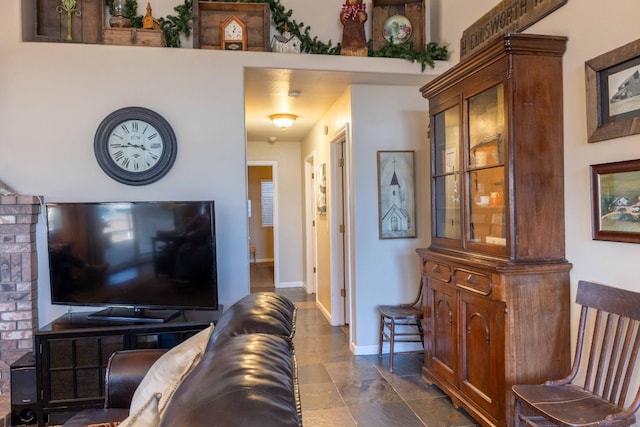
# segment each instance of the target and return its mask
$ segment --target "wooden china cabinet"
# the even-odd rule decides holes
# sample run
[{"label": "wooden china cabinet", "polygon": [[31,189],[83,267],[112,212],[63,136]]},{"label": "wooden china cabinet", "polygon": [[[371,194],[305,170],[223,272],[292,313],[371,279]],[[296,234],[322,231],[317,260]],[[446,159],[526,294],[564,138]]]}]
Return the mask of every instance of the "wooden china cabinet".
[{"label": "wooden china cabinet", "polygon": [[452,68],[420,89],[429,102],[431,125],[431,168],[432,238],[431,247],[417,250],[422,262],[422,281],[424,300],[425,351],[423,379],[438,386],[483,425],[494,426],[514,425],[511,386],[517,383],[535,383],[566,375],[570,365],[570,265],[565,258],[564,234],[562,59],[566,43],[565,37],[524,34],[507,34]]}]

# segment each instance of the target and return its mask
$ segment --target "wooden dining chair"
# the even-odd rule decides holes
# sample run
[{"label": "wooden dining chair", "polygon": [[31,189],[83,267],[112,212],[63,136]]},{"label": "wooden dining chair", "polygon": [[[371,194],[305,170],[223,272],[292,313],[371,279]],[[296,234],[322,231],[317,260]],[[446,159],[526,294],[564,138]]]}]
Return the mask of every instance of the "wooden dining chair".
[{"label": "wooden dining chair", "polygon": [[538,385],[514,385],[512,389],[515,396],[515,426],[523,422],[530,426],[554,425],[567,426],[628,426],[635,423],[635,414],[640,405],[640,390],[638,374],[638,359],[640,347],[640,293],[629,291],[587,281],[579,281],[576,302],[582,306],[574,360],[570,374],[565,378]]},{"label": "wooden dining chair", "polygon": [[393,372],[393,368],[394,354],[401,354],[420,353],[424,351],[422,350],[395,352],[395,343],[420,342],[424,349],[424,337],[422,321],[423,317],[422,300],[422,287],[420,283],[417,298],[412,302],[407,304],[391,305],[381,305],[377,307],[380,315],[379,346],[378,357],[382,358],[383,342],[389,342],[389,372]]}]

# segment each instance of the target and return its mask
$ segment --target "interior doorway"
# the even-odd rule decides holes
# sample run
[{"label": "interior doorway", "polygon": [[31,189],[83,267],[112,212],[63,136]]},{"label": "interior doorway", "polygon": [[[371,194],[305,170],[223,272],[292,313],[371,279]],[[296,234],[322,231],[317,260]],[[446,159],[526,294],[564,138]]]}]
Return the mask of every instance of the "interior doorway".
[{"label": "interior doorway", "polygon": [[278,283],[276,237],[277,233],[276,192],[277,184],[276,167],[275,162],[248,162],[247,178],[248,186],[248,199],[247,203],[248,213],[248,228],[249,232],[248,251],[250,267],[250,292],[273,291]]}]

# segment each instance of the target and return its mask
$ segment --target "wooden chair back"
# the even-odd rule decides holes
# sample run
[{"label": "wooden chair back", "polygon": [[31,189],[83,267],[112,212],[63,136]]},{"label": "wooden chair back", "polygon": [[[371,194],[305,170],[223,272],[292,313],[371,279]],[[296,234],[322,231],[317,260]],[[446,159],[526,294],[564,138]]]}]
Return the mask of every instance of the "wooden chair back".
[{"label": "wooden chair back", "polygon": [[[580,371],[584,372],[583,388],[617,406],[630,416],[638,410],[640,403],[640,387],[636,389],[634,400],[625,408],[631,385],[637,371],[640,346],[640,293],[612,287],[586,281],[579,281],[576,302],[582,306],[576,351],[572,370],[569,376],[563,380],[548,382],[552,384],[573,383]],[[591,327],[592,334],[586,335],[587,326]]]}]

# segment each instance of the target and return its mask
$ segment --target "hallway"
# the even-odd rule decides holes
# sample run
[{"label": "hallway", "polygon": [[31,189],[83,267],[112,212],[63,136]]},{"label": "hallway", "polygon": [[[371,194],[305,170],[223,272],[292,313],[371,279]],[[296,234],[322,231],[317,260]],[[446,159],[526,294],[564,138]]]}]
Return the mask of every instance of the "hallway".
[{"label": "hallway", "polygon": [[304,427],[333,427],[354,426],[377,427],[419,427],[474,426],[478,424],[462,410],[456,410],[448,397],[435,387],[425,384],[420,375],[422,355],[396,355],[393,375],[388,372],[388,356],[384,354],[381,360],[375,355],[365,356],[355,356],[349,351],[348,332],[345,328],[330,326],[315,304],[315,295],[306,293],[302,288],[289,288],[276,291],[291,299],[298,306],[296,330],[294,341],[297,357]]}]

